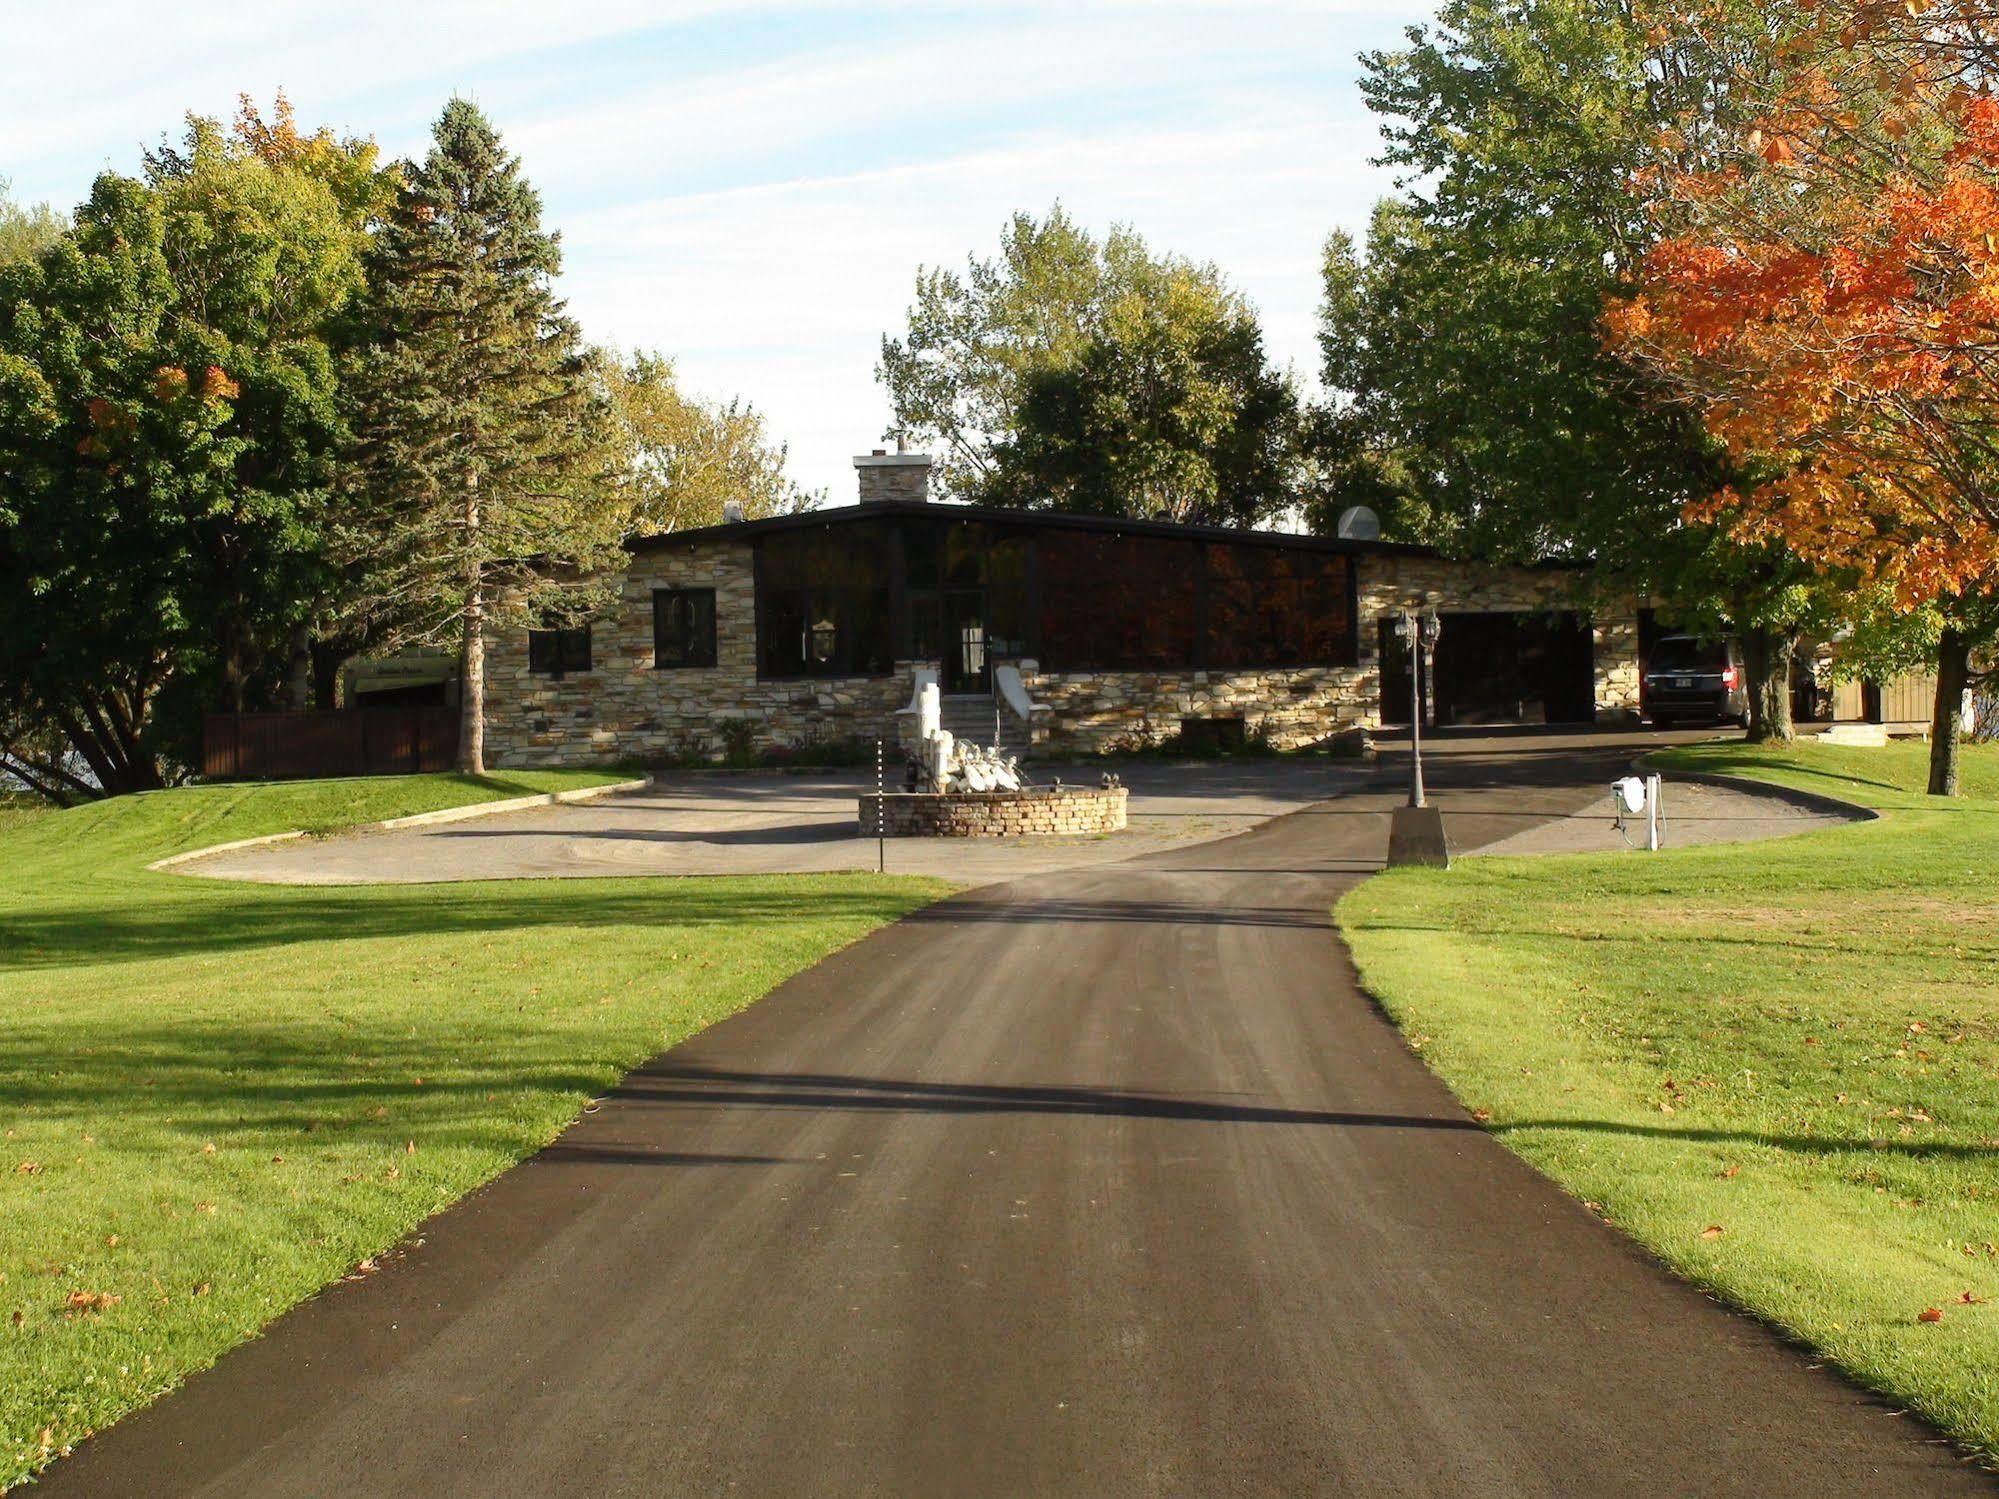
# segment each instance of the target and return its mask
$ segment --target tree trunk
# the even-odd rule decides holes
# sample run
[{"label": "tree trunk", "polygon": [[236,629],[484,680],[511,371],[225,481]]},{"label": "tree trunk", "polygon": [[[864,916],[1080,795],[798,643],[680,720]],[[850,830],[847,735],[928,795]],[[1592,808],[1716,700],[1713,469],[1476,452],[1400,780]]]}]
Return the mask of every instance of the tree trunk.
[{"label": "tree trunk", "polygon": [[1945,628],[1939,640],[1937,682],[1932,721],[1928,794],[1953,797],[1959,794],[1959,775],[1962,699],[1968,681],[1970,645],[1965,635],[1953,628]]},{"label": "tree trunk", "polygon": [[348,657],[344,642],[314,640],[311,645],[311,670],[314,709],[330,712],[338,707],[339,680],[341,669]]},{"label": "tree trunk", "polygon": [[468,474],[465,509],[465,541],[467,560],[465,568],[466,597],[463,634],[459,770],[479,776],[485,773],[483,734],[484,682],[483,622],[484,616],[483,575],[477,556],[480,515],[476,473]]},{"label": "tree trunk", "polygon": [[310,631],[303,625],[295,628],[291,634],[286,687],[287,706],[293,711],[306,711],[311,707],[312,687],[312,666]]},{"label": "tree trunk", "polygon": [[1756,626],[1741,633],[1749,712],[1748,739],[1752,742],[1789,742],[1794,736],[1790,688],[1791,665],[1797,639],[1790,633]]}]

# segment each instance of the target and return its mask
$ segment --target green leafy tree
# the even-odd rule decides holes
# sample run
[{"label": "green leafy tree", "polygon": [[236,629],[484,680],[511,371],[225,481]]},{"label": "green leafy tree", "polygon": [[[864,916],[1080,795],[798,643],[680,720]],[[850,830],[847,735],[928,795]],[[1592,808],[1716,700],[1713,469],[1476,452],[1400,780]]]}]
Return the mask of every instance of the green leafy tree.
[{"label": "green leafy tree", "polygon": [[541,227],[541,200],[481,110],[454,98],[436,123],[428,156],[403,168],[403,186],[372,247],[366,313],[371,333],[352,364],[353,490],[340,551],[363,576],[351,615],[389,645],[454,643],[463,658],[461,768],[483,773],[484,630],[539,621],[551,612],[584,610],[601,595],[595,579],[614,558],[623,523],[614,483],[608,412],[591,376],[590,358],[552,285],[560,269],[559,237]]},{"label": "green leafy tree", "polygon": [[681,390],[671,358],[642,350],[627,359],[608,352],[599,355],[599,372],[610,407],[615,459],[628,529],[635,534],[657,535],[721,522],[726,502],[739,501],[748,520],[813,509],[822,496],[799,487],[787,476],[787,446],[769,438],[763,414],[744,402],[715,403],[694,397]]},{"label": "green leafy tree", "polygon": [[63,218],[46,203],[29,206],[18,203],[11,197],[9,180],[0,176],[0,264],[32,259],[60,238],[66,226]]},{"label": "green leafy tree", "polygon": [[1999,679],[1999,579],[1986,579],[1979,587],[1943,594],[1913,609],[1900,606],[1891,588],[1878,584],[1866,591],[1838,658],[1837,674],[1847,679],[1886,680],[1905,673],[1935,672],[1937,683],[1931,727],[1930,795],[1959,795],[1962,730],[1959,707],[1966,689],[1983,690]]},{"label": "green leafy tree", "polygon": [[[1815,573],[1778,548],[1739,548],[1682,515],[1731,477],[1694,411],[1605,350],[1601,311],[1660,230],[1630,188],[1666,127],[1715,109],[1727,40],[1697,51],[1659,36],[1617,0],[1448,0],[1433,26],[1411,28],[1405,49],[1365,57],[1364,95],[1384,121],[1387,162],[1403,170],[1403,196],[1376,209],[1363,258],[1338,235],[1327,246],[1322,344],[1325,383],[1343,397],[1342,418],[1401,479],[1400,496],[1440,544],[1460,552],[1521,560],[1551,554],[1594,560],[1605,586],[1653,595],[1692,624],[1719,610],[1742,636],[1752,676],[1752,736],[1789,737],[1789,668],[1802,620],[1824,612]],[[1761,25],[1744,6],[1740,26]]]},{"label": "green leafy tree", "polygon": [[1255,524],[1296,501],[1298,402],[1288,379],[1269,365],[1255,312],[1212,266],[1154,254],[1137,233],[1118,226],[1100,244],[1056,206],[1044,220],[1015,214],[994,260],[971,259],[965,273],[922,270],[905,337],[884,340],[879,371],[904,434],[941,445],[939,488],[949,496],[987,504]]},{"label": "green leafy tree", "polygon": [[362,260],[370,229],[394,192],[394,176],[380,167],[371,141],[337,142],[327,130],[301,137],[282,94],[270,123],[245,99],[233,131],[207,119],[190,119],[183,146],[148,154],[148,178],[160,200],[165,228],[163,247],[186,325],[202,329],[205,362],[226,370],[240,391],[231,430],[242,441],[229,503],[201,519],[201,552],[217,682],[213,705],[237,711],[271,700],[291,663],[297,633],[310,627],[339,580],[327,560],[327,533],[338,457],[345,439],[338,362],[364,282]]},{"label": "green leafy tree", "polygon": [[[365,214],[308,172],[266,156],[211,121],[191,120],[184,146],[150,156],[145,181],[105,173],[70,230],[31,259],[0,267],[0,689],[7,706],[0,734],[18,773],[54,796],[148,788],[193,764],[203,709],[251,705],[270,685],[316,577],[340,436],[331,331],[358,287]],[[340,148],[353,172],[372,172],[372,147]]]}]

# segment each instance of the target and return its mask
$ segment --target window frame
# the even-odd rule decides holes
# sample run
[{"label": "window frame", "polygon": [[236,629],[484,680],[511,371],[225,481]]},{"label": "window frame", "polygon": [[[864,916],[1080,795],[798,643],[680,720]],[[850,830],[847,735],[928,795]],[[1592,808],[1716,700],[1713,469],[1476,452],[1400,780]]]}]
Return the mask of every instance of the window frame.
[{"label": "window frame", "polygon": [[[528,670],[530,674],[561,680],[571,675],[586,674],[593,670],[592,625],[587,621],[578,626],[530,627],[528,631]],[[575,646],[580,636],[580,664],[574,663]]]},{"label": "window frame", "polygon": [[[654,670],[696,670],[716,668],[719,664],[719,626],[717,608],[717,590],[711,586],[663,586],[652,589]],[[671,601],[683,598],[705,601],[705,652],[693,652],[678,660],[662,660],[662,607]]]}]

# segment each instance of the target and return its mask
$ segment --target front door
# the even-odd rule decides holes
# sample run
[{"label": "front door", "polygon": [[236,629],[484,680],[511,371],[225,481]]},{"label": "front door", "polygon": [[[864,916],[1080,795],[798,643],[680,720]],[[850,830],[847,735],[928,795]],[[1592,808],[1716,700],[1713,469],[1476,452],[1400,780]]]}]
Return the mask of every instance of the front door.
[{"label": "front door", "polygon": [[947,591],[944,597],[944,615],[943,690],[947,693],[970,693],[989,692],[991,688],[990,667],[988,656],[986,599],[984,589]]}]

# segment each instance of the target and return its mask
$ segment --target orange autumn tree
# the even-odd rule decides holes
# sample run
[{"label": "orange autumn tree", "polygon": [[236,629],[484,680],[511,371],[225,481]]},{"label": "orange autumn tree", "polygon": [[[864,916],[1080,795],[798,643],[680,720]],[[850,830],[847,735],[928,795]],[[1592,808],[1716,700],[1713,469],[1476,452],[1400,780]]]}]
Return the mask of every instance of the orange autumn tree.
[{"label": "orange autumn tree", "polygon": [[[1695,505],[1694,517],[1721,522],[1743,538],[1778,542],[1824,568],[1888,586],[1901,608],[1939,607],[1947,619],[1999,622],[1990,600],[1999,581],[1999,98],[1999,34],[1983,3],[1794,4],[1774,20],[1766,53],[1737,76],[1724,140],[1702,121],[1704,167],[1684,170],[1687,141],[1662,137],[1660,163],[1637,183],[1668,228],[1605,320],[1613,347],[1695,401],[1741,471],[1758,476]],[[1942,631],[1932,792],[1955,789],[1955,721],[1974,638],[1966,628]],[[1706,17],[1692,8],[1661,19],[1660,25],[1699,29]]]}]

